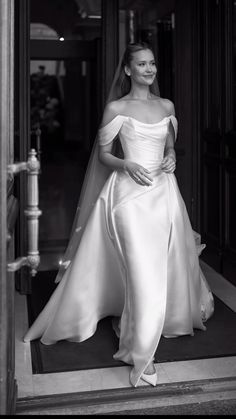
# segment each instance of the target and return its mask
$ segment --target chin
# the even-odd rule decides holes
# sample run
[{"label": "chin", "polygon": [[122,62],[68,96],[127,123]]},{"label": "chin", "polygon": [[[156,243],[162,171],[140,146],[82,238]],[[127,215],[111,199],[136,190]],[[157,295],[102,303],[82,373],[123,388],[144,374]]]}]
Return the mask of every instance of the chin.
[{"label": "chin", "polygon": [[145,82],[150,85],[151,83],[152,85],[155,79],[155,77],[151,77],[149,78],[145,78]]},{"label": "chin", "polygon": [[154,81],[154,79],[150,79],[152,80],[146,80],[146,84],[148,85],[152,85]]}]

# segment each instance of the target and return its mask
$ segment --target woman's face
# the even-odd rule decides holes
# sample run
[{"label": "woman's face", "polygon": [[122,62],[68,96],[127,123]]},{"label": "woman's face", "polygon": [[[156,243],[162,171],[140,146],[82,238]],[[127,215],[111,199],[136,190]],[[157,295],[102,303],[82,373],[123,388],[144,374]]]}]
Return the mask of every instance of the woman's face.
[{"label": "woman's face", "polygon": [[130,79],[134,81],[138,84],[146,85],[150,86],[153,82],[156,76],[157,70],[155,62],[154,56],[151,50],[147,49],[148,50],[143,50],[133,53],[131,62],[129,66],[126,66],[126,73],[132,78]]}]

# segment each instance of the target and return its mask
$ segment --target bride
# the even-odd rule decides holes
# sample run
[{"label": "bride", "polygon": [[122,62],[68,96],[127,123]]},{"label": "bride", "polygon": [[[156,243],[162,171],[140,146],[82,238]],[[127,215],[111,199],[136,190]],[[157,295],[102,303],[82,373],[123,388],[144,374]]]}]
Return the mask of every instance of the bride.
[{"label": "bride", "polygon": [[[114,358],[130,365],[130,383],[136,387],[142,379],[155,387],[158,380],[153,358],[162,335],[169,338],[194,333],[194,328],[205,330],[204,322],[211,316],[214,310],[213,296],[199,265],[198,250],[187,212],[174,175],[176,160],[174,145],[177,135],[177,123],[173,102],[158,96],[156,76],[157,70],[153,52],[149,45],[144,43],[128,44],[115,77],[110,97],[105,109],[86,175],[73,226],[70,241],[56,279],[59,284],[46,305],[24,337],[25,342],[40,338],[43,344],[49,345],[63,339],[80,343],[95,334],[98,321],[107,316],[113,316],[113,327],[119,338],[119,350],[114,354]],[[117,144],[121,145],[122,154],[117,152]]]}]

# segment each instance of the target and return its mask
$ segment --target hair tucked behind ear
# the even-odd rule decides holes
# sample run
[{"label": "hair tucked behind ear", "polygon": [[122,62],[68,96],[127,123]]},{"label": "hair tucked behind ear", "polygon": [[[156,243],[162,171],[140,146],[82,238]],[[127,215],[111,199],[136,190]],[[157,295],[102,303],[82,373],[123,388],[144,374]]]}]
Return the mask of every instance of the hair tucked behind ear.
[{"label": "hair tucked behind ear", "polygon": [[[130,66],[134,53],[144,50],[149,50],[153,52],[152,47],[148,43],[144,42],[138,42],[136,43],[130,43],[128,44],[124,53],[121,59],[115,74],[108,98],[107,103],[113,100],[117,100],[126,95],[130,92],[131,86],[131,81],[129,76],[125,72],[125,66]],[[159,88],[156,79],[150,89],[155,95],[160,96]]]}]

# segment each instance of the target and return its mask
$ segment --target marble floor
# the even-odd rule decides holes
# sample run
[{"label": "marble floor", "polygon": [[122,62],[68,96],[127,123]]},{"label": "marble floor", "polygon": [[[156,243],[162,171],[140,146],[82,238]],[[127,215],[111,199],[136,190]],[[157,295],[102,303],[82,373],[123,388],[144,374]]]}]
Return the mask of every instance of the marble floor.
[{"label": "marble floor", "polygon": [[[129,367],[124,366],[120,367],[100,369],[94,369],[78,371],[44,374],[32,374],[30,343],[23,343],[22,338],[28,326],[27,310],[26,303],[26,297],[16,293],[16,360],[16,377],[18,388],[18,399],[39,396],[54,394],[60,394],[122,388],[130,387],[129,378]],[[230,356],[228,357],[212,358],[187,361],[169,362],[156,364],[159,384],[219,378],[236,377],[236,356]],[[227,281],[219,274],[201,260],[201,265],[211,288],[215,295],[236,312],[236,287]]]}]

